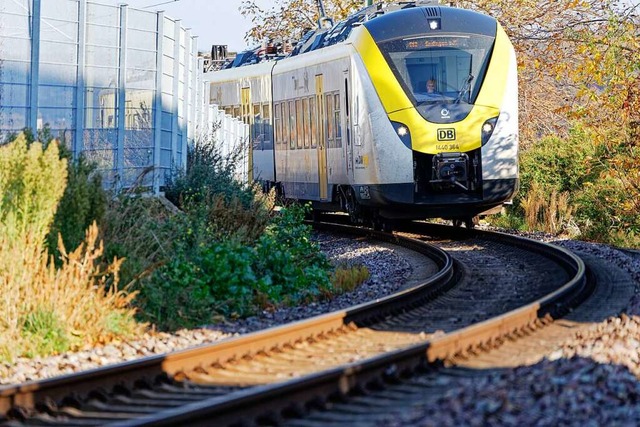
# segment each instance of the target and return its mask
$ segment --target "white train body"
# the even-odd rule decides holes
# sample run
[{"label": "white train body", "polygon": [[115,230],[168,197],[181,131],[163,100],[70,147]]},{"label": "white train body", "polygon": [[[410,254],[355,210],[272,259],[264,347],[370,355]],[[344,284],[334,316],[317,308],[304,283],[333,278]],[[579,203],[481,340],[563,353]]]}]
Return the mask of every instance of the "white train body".
[{"label": "white train body", "polygon": [[[513,48],[501,27],[494,19],[466,10],[443,7],[413,7],[362,20],[361,25],[354,25],[339,42],[282,59],[228,69],[209,74],[211,102],[249,123],[252,130],[251,159],[253,166],[252,178],[263,183],[265,188],[276,186],[284,197],[313,202],[316,209],[343,209],[355,219],[442,217],[456,219],[467,219],[500,205],[512,197],[518,186],[518,132],[516,60]],[[437,96],[422,93],[427,75],[443,89]]]}]

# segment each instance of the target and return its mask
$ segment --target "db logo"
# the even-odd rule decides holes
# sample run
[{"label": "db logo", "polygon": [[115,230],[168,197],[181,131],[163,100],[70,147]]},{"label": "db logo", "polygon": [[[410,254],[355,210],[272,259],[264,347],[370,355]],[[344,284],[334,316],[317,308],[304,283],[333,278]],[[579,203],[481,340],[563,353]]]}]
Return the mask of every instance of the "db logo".
[{"label": "db logo", "polygon": [[437,137],[438,141],[452,141],[456,139],[455,129],[438,129],[437,132]]}]

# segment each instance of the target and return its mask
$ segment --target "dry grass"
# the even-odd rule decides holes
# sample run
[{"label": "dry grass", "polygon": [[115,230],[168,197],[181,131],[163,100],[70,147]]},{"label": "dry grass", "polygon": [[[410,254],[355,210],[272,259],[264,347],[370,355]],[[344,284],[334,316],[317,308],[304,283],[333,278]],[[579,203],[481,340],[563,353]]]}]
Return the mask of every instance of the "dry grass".
[{"label": "dry grass", "polygon": [[95,224],[87,231],[85,242],[70,254],[60,247],[63,256],[61,268],[57,268],[45,249],[45,239],[66,184],[66,161],[60,160],[56,143],[51,143],[44,151],[41,144],[35,142],[28,147],[23,136],[0,148],[0,291],[4,297],[0,300],[0,360],[10,360],[18,356],[30,356],[50,354],[80,347],[87,344],[106,342],[114,337],[128,334],[140,328],[133,320],[133,312],[128,308],[133,296],[117,290],[119,261],[115,260],[104,270],[100,270],[100,260],[103,251],[102,244],[97,244],[98,230]]},{"label": "dry grass", "polygon": [[331,281],[335,293],[340,294],[353,291],[358,286],[368,279],[370,277],[370,273],[367,267],[363,265],[357,265],[353,266],[347,265],[341,265],[336,267],[331,276]]},{"label": "dry grass", "polygon": [[124,284],[129,284],[150,272],[172,255],[172,242],[179,237],[178,230],[167,225],[173,216],[177,214],[177,208],[161,197],[146,197],[142,195],[125,193],[111,200],[107,209],[102,234],[103,238],[108,244],[107,252],[109,256],[126,257],[120,272]]},{"label": "dry grass", "polygon": [[209,194],[205,196],[205,200],[207,220],[215,233],[223,238],[233,237],[241,242],[252,243],[262,235],[270,221],[275,205],[275,191],[271,190],[268,194],[262,193],[257,187],[253,189],[254,198],[248,207],[243,206],[242,202],[237,197],[227,201],[223,195],[215,194]]},{"label": "dry grass", "polygon": [[533,183],[530,189],[526,195],[522,200],[521,205],[524,210],[526,223],[530,230],[540,230],[548,233],[559,234],[565,231],[571,224],[573,220],[573,207],[570,203],[568,192],[558,193],[555,189],[549,195],[537,183]]},{"label": "dry grass", "polygon": [[[144,327],[133,320],[134,311],[129,306],[135,294],[121,291],[117,289],[118,271],[122,260],[114,260],[104,271],[100,268],[103,250],[102,243],[97,242],[98,230],[95,224],[87,231],[85,243],[69,254],[61,245],[60,251],[63,255],[63,265],[58,269],[48,258],[47,253],[34,250],[23,254],[22,259],[0,273],[0,288],[5,297],[0,305],[0,332],[0,359],[9,360],[17,356],[30,356],[50,354],[108,342],[113,339],[139,332]],[[2,257],[19,254],[2,251]]]}]

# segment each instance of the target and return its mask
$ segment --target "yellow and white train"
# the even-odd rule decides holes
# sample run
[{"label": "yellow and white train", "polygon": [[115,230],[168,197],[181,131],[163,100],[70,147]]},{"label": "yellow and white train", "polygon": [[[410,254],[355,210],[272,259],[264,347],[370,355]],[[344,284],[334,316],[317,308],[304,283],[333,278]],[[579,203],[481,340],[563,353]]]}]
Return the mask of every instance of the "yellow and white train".
[{"label": "yellow and white train", "polygon": [[516,60],[513,45],[496,19],[468,10],[439,6],[420,6],[404,3],[394,7],[370,6],[327,30],[317,30],[307,34],[290,55],[249,65],[241,64],[256,59],[251,52],[238,56],[233,67],[210,73],[210,101],[250,124],[253,143],[251,149],[252,179],[262,182],[265,188],[276,186],[285,198],[310,201],[316,210],[342,210],[348,212],[354,221],[386,226],[390,220],[440,217],[473,225],[473,218],[509,201],[518,188],[518,112]]}]

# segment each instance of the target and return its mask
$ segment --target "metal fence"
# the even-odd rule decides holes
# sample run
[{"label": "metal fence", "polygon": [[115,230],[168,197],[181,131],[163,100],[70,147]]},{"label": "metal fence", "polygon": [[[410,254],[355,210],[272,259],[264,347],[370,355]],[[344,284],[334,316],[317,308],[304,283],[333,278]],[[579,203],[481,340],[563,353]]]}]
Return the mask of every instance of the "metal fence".
[{"label": "metal fence", "polygon": [[248,182],[249,160],[249,146],[250,126],[246,124],[240,119],[227,114],[215,104],[208,104],[202,108],[198,126],[200,131],[197,137],[205,140],[201,141],[206,144],[212,144],[216,146],[223,158],[228,159],[234,158],[239,162],[235,166],[236,173],[235,178],[241,182]]},{"label": "metal fence", "polygon": [[194,139],[196,118],[201,100],[196,39],[176,21],[159,13],[83,0],[1,0],[0,5],[0,135],[2,139],[25,128],[38,129],[49,128],[54,135],[62,139],[77,157],[81,154],[98,164],[106,184],[117,189],[134,183],[144,170],[153,170],[144,176],[141,184],[159,192],[166,175],[173,167],[185,167],[188,143]]}]

